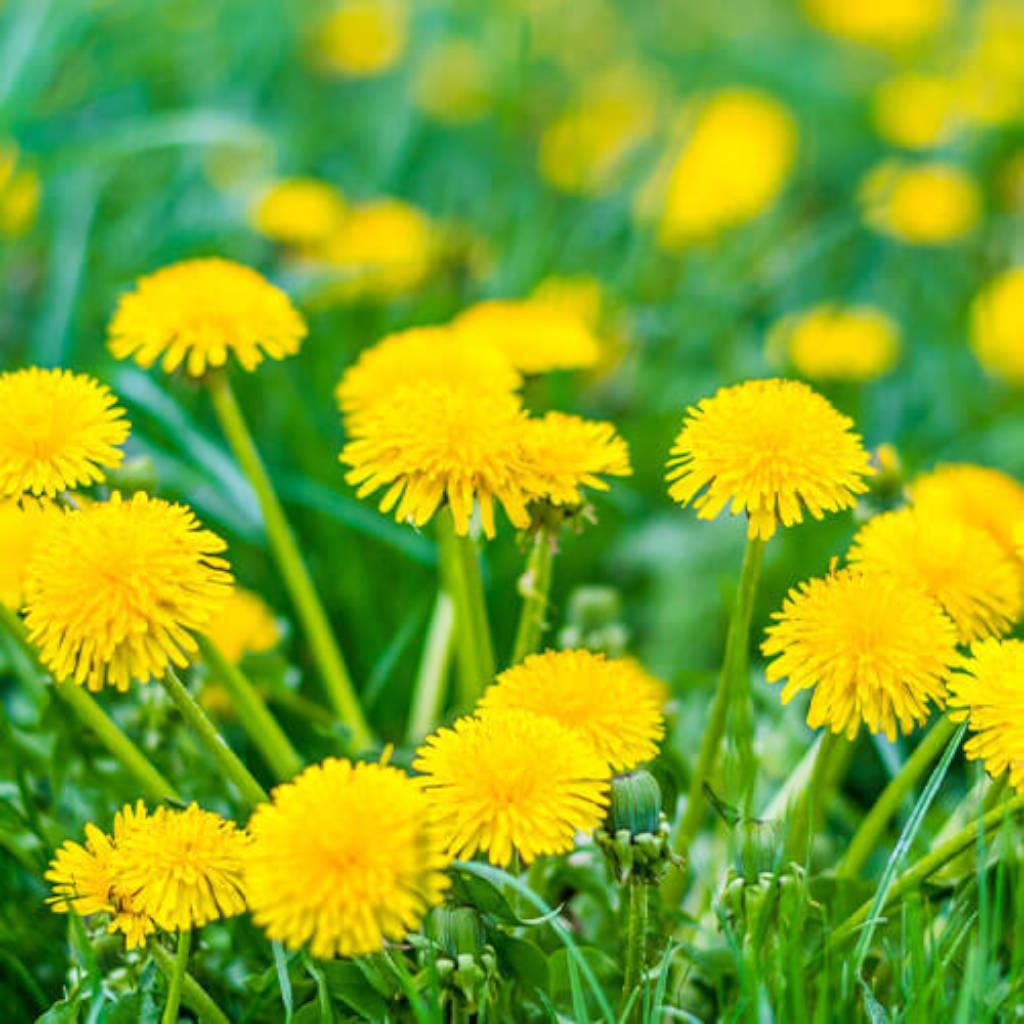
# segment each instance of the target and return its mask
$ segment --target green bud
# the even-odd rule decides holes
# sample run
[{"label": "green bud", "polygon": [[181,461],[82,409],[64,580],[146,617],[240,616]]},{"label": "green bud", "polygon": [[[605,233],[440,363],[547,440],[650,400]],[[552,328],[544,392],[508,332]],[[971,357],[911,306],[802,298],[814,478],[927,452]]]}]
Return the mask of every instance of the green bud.
[{"label": "green bud", "polygon": [[446,955],[458,960],[462,956],[477,957],[483,952],[486,942],[486,935],[482,921],[476,909],[466,906],[455,906],[442,905],[431,909],[424,923],[424,934],[436,943]]},{"label": "green bud", "polygon": [[661,814],[661,792],[657,782],[651,773],[645,770],[639,770],[614,777],[611,786],[610,804],[606,820],[607,830],[613,834],[625,829],[631,836],[657,833]]}]

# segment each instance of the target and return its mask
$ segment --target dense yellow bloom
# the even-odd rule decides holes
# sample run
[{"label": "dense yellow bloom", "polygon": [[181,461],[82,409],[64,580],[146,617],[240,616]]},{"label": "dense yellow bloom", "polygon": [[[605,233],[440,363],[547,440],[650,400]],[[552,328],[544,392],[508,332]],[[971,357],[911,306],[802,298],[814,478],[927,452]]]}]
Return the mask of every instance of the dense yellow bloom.
[{"label": "dense yellow bloom", "polygon": [[35,222],[39,207],[42,189],[40,179],[35,169],[19,164],[19,148],[12,143],[0,143],[0,238],[15,239],[26,233]]},{"label": "dense yellow bloom", "polygon": [[863,382],[878,378],[893,368],[900,351],[900,332],[897,324],[881,310],[868,306],[840,306],[824,304],[802,313],[786,317],[773,328],[769,335],[768,346],[770,350],[778,347],[786,353],[789,362],[803,376],[816,380],[847,380]]},{"label": "dense yellow bloom", "polygon": [[319,64],[327,71],[354,78],[375,77],[388,71],[396,65],[405,51],[408,40],[408,12],[402,0],[342,0],[320,25],[316,41],[316,57]]},{"label": "dense yellow bloom", "polygon": [[975,299],[971,308],[971,343],[976,356],[986,370],[1014,385],[1024,385],[1024,264],[1007,270],[990,282]]},{"label": "dense yellow bloom", "polygon": [[232,353],[245,370],[253,370],[268,356],[277,360],[296,353],[307,331],[305,322],[286,294],[252,269],[224,259],[212,258],[179,262],[139,279],[134,290],[122,296],[109,328],[109,348],[117,359],[133,358],[141,367],[148,368],[160,357],[162,369],[170,373],[182,365],[190,376],[202,376],[208,369],[224,366]]},{"label": "dense yellow bloom", "polygon": [[54,513],[51,508],[26,498],[24,501],[0,501],[0,604],[16,611],[22,607],[27,569],[44,528],[47,516]]},{"label": "dense yellow bloom", "polygon": [[27,369],[0,374],[0,498],[25,493],[52,496],[58,492],[103,481],[104,469],[117,467],[124,456],[119,446],[126,440],[131,427],[110,389],[88,376],[64,370]]},{"label": "dense yellow bloom", "polygon": [[305,249],[323,242],[336,232],[346,213],[345,202],[340,192],[327,182],[312,178],[290,178],[277,181],[262,193],[250,212],[250,218],[254,228],[268,238],[276,242]]},{"label": "dense yellow bloom", "polygon": [[976,644],[951,678],[949,703],[952,717],[957,722],[967,717],[971,734],[964,747],[967,758],[982,761],[989,774],[996,779],[1009,769],[1009,782],[1019,793],[1024,791],[1024,645],[1022,641],[989,639]]},{"label": "dense yellow bloom", "polygon": [[449,851],[458,858],[485,852],[493,865],[508,866],[515,851],[526,864],[540,855],[562,853],[572,848],[576,831],[591,831],[601,820],[608,800],[608,764],[583,737],[553,719],[524,711],[492,711],[479,717],[465,717],[431,735],[419,750],[413,767],[424,774],[423,784],[445,827]]},{"label": "dense yellow bloom", "polygon": [[841,0],[804,0],[804,6],[811,21],[827,32],[860,43],[887,48],[904,46],[915,42],[933,33],[946,22],[950,11],[950,0]]},{"label": "dense yellow bloom", "polygon": [[846,569],[792,588],[761,646],[764,656],[775,659],[765,668],[768,681],[786,680],[781,697],[786,704],[801,690],[813,689],[806,721],[811,728],[825,726],[852,739],[863,722],[874,733],[884,732],[891,741],[899,730],[906,733],[927,719],[929,701],[942,706],[948,674],[957,657],[955,628],[936,602],[921,590],[892,576]]},{"label": "dense yellow bloom", "polygon": [[331,758],[307,769],[294,780],[273,790],[271,802],[258,806],[249,824],[252,842],[246,854],[245,871],[246,892],[253,918],[271,937],[294,949],[307,944],[315,957],[364,955],[382,949],[385,939],[400,940],[418,925],[426,909],[439,903],[448,884],[443,836],[420,784],[394,767]]},{"label": "dense yellow bloom", "polygon": [[132,681],[144,682],[162,676],[170,664],[185,666],[198,647],[191,631],[205,630],[227,595],[231,581],[228,563],[219,555],[226,547],[220,538],[200,526],[190,509],[138,493],[126,501],[116,491],[108,502],[53,516],[29,566],[26,583],[26,623],[31,641],[38,647],[41,659],[58,680],[71,679],[97,692],[107,684],[126,691]]},{"label": "dense yellow bloom", "polygon": [[493,101],[491,75],[487,61],[479,46],[468,39],[446,38],[434,45],[425,55],[417,71],[414,84],[414,98],[419,108],[438,121],[454,124],[463,124],[478,120],[489,112]]},{"label": "dense yellow bloom", "polygon": [[964,119],[958,110],[958,91],[954,79],[939,75],[908,72],[897,75],[883,83],[875,92],[873,106],[874,121],[879,135],[887,142],[907,149],[922,150],[937,147],[950,139]]},{"label": "dense yellow bloom", "polygon": [[766,539],[773,535],[779,523],[789,526],[803,521],[805,511],[818,520],[828,513],[855,506],[857,495],[867,490],[864,480],[872,471],[860,437],[851,430],[853,423],[808,386],[796,381],[772,379],[751,381],[723,389],[690,409],[673,446],[667,466],[670,496],[684,506],[693,503],[701,519],[713,519],[728,506],[731,514],[748,513],[748,536]]},{"label": "dense yellow bloom", "polygon": [[537,374],[557,370],[584,368],[595,365],[601,359],[599,343],[589,327],[577,314],[563,304],[551,303],[536,299],[517,300],[489,300],[480,302],[466,310],[453,321],[453,327],[473,343],[497,348],[524,374]]},{"label": "dense yellow bloom", "polygon": [[526,711],[552,719],[582,735],[607,762],[613,772],[624,772],[656,756],[658,742],[664,734],[664,724],[660,710],[662,695],[646,673],[631,659],[612,659],[584,650],[566,650],[530,656],[521,664],[502,673],[484,695],[479,705],[480,714],[486,715],[493,711]]},{"label": "dense yellow bloom", "polygon": [[259,595],[239,587],[234,587],[203,631],[221,653],[231,662],[238,663],[247,653],[260,653],[273,649],[280,640],[280,628],[273,614]]},{"label": "dense yellow bloom", "polygon": [[905,164],[897,160],[887,160],[870,171],[862,181],[859,192],[866,222],[880,232],[911,245],[941,245],[960,240],[975,228],[981,216],[981,194],[975,180],[954,165],[935,162],[916,165]]},{"label": "dense yellow bloom", "polygon": [[540,491],[536,496],[561,506],[575,506],[583,503],[583,488],[609,489],[601,475],[628,476],[632,473],[628,448],[611,423],[586,420],[580,417],[551,411],[540,419],[530,419],[526,425],[523,440],[526,457],[540,481]]},{"label": "dense yellow bloom", "polygon": [[962,641],[968,643],[987,636],[1003,634],[1012,627],[1020,612],[1021,591],[1019,571],[1015,562],[988,533],[959,519],[945,518],[911,506],[874,517],[857,532],[850,553],[850,562],[868,571],[886,574],[922,589],[940,603],[956,624]]}]

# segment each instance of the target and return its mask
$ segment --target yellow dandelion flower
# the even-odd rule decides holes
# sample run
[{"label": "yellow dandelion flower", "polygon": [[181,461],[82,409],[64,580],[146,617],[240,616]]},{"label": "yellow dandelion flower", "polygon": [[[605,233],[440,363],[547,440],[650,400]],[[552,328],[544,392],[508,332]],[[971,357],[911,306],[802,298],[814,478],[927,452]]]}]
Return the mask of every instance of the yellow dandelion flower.
[{"label": "yellow dandelion flower", "polygon": [[500,711],[526,711],[551,719],[582,735],[615,772],[629,771],[641,762],[655,758],[664,731],[660,695],[648,676],[631,660],[613,659],[584,650],[565,650],[530,656],[521,664],[503,672],[485,693],[478,706],[482,715]]},{"label": "yellow dandelion flower", "polygon": [[386,938],[398,941],[417,926],[428,908],[439,903],[448,884],[442,834],[420,784],[394,767],[331,758],[302,772],[294,781],[274,789],[271,801],[256,808],[248,827],[252,840],[245,857],[246,891],[253,919],[272,938],[294,949],[308,945],[314,957],[365,955],[381,949]]},{"label": "yellow dandelion flower", "polygon": [[534,299],[520,300],[489,300],[480,302],[466,310],[453,321],[453,327],[473,343],[496,348],[505,355],[518,370],[527,375],[593,366],[600,360],[600,345],[589,327],[578,315],[564,306]]},{"label": "yellow dandelion flower", "polygon": [[405,4],[396,0],[344,0],[321,22],[315,43],[315,55],[318,63],[326,71],[353,78],[366,78],[378,76],[392,69],[401,59],[408,43],[408,12]]},{"label": "yellow dandelion flower", "polygon": [[600,281],[595,277],[583,274],[569,276],[553,275],[540,281],[532,293],[531,298],[540,302],[567,309],[589,328],[596,331],[600,324],[605,303],[604,289]]},{"label": "yellow dandelion flower", "polygon": [[523,529],[530,523],[525,504],[531,495],[542,491],[542,483],[525,455],[523,440],[528,420],[517,396],[438,385],[402,388],[388,403],[380,403],[353,424],[354,437],[341,452],[340,461],[351,468],[346,477],[362,498],[386,486],[380,507],[383,512],[394,510],[396,520],[422,527],[446,501],[459,535],[466,535],[475,505],[479,507],[483,529],[488,538],[495,535],[494,502],[500,502],[512,524]]},{"label": "yellow dandelion flower", "polygon": [[864,480],[872,471],[860,438],[851,430],[853,423],[807,385],[794,381],[773,379],[751,381],[724,389],[690,409],[670,454],[667,477],[670,496],[684,507],[692,502],[701,519],[713,519],[728,505],[731,515],[747,512],[749,537],[770,538],[780,523],[787,526],[802,522],[805,511],[815,518],[856,505],[856,495],[868,490]]},{"label": "yellow dandelion flower", "polygon": [[132,358],[145,369],[160,359],[162,368],[169,373],[181,366],[194,378],[226,364],[231,353],[245,370],[253,370],[268,356],[277,360],[296,353],[307,332],[306,324],[285,293],[254,270],[228,260],[211,258],[182,261],[139,279],[134,290],[122,296],[109,328],[109,347],[116,359]]},{"label": "yellow dandelion flower", "polygon": [[975,645],[950,679],[949,704],[954,721],[968,720],[969,737],[964,748],[969,759],[982,761],[987,772],[996,779],[1009,769],[1009,782],[1017,792],[1024,792],[1024,655],[1024,641],[988,639]]},{"label": "yellow dandelion flower", "polygon": [[958,108],[958,91],[954,80],[940,75],[905,72],[886,80],[875,92],[873,103],[874,122],[879,135],[886,141],[894,145],[913,150],[926,150],[942,145],[952,137],[962,121]]},{"label": "yellow dandelion flower", "polygon": [[552,412],[539,419],[528,420],[522,440],[527,459],[542,483],[538,496],[556,505],[577,506],[583,502],[583,487],[607,491],[608,485],[601,475],[628,476],[632,472],[627,445],[610,423],[586,420],[577,416]]},{"label": "yellow dandelion flower", "polygon": [[131,428],[110,389],[88,376],[64,370],[31,368],[0,374],[0,498],[27,493],[52,496],[62,491],[103,481],[103,470],[118,466],[123,458],[122,446]]},{"label": "yellow dandelion flower", "polygon": [[54,516],[28,569],[26,584],[26,623],[31,641],[38,647],[42,661],[58,680],[71,679],[97,692],[107,684],[126,691],[132,680],[143,682],[162,676],[170,664],[185,666],[198,647],[191,631],[204,631],[227,595],[231,581],[227,562],[219,556],[226,546],[220,538],[200,526],[190,509],[138,493],[126,501],[116,492],[108,502]]},{"label": "yellow dandelion flower", "polygon": [[804,7],[810,20],[820,28],[834,35],[859,43],[885,48],[899,48],[918,41],[932,34],[948,20],[951,7],[950,0],[858,0],[854,3],[843,0],[804,0]]},{"label": "yellow dandelion flower", "polygon": [[971,309],[971,344],[977,358],[987,371],[1015,386],[1024,385],[1024,265],[1008,269],[989,283],[974,300]]},{"label": "yellow dandelion flower", "polygon": [[780,349],[787,355],[788,361],[799,374],[813,380],[846,380],[864,382],[876,379],[893,369],[900,352],[900,332],[897,324],[881,310],[868,306],[843,307],[830,304],[823,304],[802,313],[786,317],[770,330],[767,345],[770,353]]},{"label": "yellow dandelion flower", "polygon": [[937,162],[913,165],[896,160],[888,160],[870,170],[861,183],[859,196],[866,222],[881,233],[910,245],[941,245],[958,241],[970,233],[979,222],[982,210],[981,193],[975,181],[957,166]]},{"label": "yellow dandelion flower", "polygon": [[458,858],[485,852],[493,865],[508,866],[515,851],[526,864],[540,855],[562,853],[572,848],[576,831],[591,831],[602,819],[608,801],[609,771],[606,762],[583,737],[553,719],[524,711],[493,711],[479,717],[465,717],[431,735],[419,750],[413,767],[424,774],[422,782],[442,821],[451,853]]},{"label": "yellow dandelion flower", "polygon": [[277,181],[262,193],[250,212],[250,220],[256,231],[275,242],[306,249],[322,243],[337,231],[346,213],[345,202],[340,192],[327,182],[312,178],[290,178]]},{"label": "yellow dandelion flower", "polygon": [[0,501],[0,604],[14,611],[20,610],[23,604],[25,583],[28,567],[44,528],[48,515],[53,514],[53,510],[39,502],[26,499],[21,502],[13,501]]},{"label": "yellow dandelion flower", "polygon": [[19,238],[27,232],[35,222],[40,204],[42,188],[38,173],[32,168],[21,163],[18,147],[13,143],[0,143],[0,237],[11,239]]},{"label": "yellow dandelion flower", "polygon": [[862,722],[872,733],[883,732],[892,741],[898,730],[907,734],[928,718],[930,702],[942,706],[949,670],[957,659],[955,628],[936,602],[919,589],[890,576],[844,569],[821,579],[810,580],[790,590],[761,647],[766,658],[775,658],[765,668],[769,682],[786,680],[780,699],[787,704],[800,690],[813,690],[806,721],[812,729],[824,726],[853,740]]},{"label": "yellow dandelion flower", "polygon": [[231,662],[238,664],[246,654],[267,652],[279,643],[281,632],[277,620],[259,595],[239,587],[234,587],[209,622],[203,631],[221,653]]},{"label": "yellow dandelion flower", "polygon": [[868,571],[883,573],[919,587],[940,603],[957,627],[962,641],[968,643],[987,636],[1003,634],[1013,626],[1021,610],[1021,583],[1016,563],[987,532],[960,520],[942,517],[911,506],[874,517],[861,527],[854,539],[849,555],[850,562]]},{"label": "yellow dandelion flower", "polygon": [[489,112],[493,102],[493,89],[488,61],[477,44],[465,38],[446,38],[437,43],[425,54],[416,74],[413,94],[417,106],[429,116],[443,123],[464,124],[479,120]]},{"label": "yellow dandelion flower", "polygon": [[131,828],[116,840],[111,862],[120,887],[131,894],[133,906],[165,930],[182,930],[200,927],[211,921],[241,913],[245,908],[242,884],[242,860],[248,837],[231,822],[217,814],[203,810],[194,803],[182,811],[161,807]]}]

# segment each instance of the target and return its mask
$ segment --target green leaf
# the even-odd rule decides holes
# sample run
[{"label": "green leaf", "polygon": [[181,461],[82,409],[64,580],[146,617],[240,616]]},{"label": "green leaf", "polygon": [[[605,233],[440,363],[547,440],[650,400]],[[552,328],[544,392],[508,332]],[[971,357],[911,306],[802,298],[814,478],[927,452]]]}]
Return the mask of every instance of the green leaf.
[{"label": "green leaf", "polygon": [[137,991],[119,997],[107,1007],[102,1018],[103,1024],[157,1024],[160,1016],[160,1010],[151,993],[146,991]]},{"label": "green leaf", "polygon": [[52,1005],[47,1011],[37,1018],[35,1024],[77,1024],[80,1018],[80,998],[76,996]]},{"label": "green leaf", "polygon": [[516,925],[520,923],[518,915],[514,912],[505,897],[497,887],[484,879],[474,875],[460,873],[455,875],[451,895],[451,902],[461,902],[472,905],[483,914],[503,924]]},{"label": "green leaf", "polygon": [[[597,948],[592,947],[578,946],[578,952],[590,969],[596,979],[605,986],[615,983],[621,976],[621,969],[615,960]],[[550,975],[550,992],[555,998],[570,994],[572,986],[571,981],[570,963],[576,967],[575,957],[571,961],[569,951],[563,948],[552,953],[548,960]]]},{"label": "green leaf", "polygon": [[499,959],[502,974],[514,978],[528,990],[549,991],[550,977],[546,955],[535,944],[528,941],[493,931],[489,937]]},{"label": "green leaf", "polygon": [[387,1003],[377,991],[357,964],[350,961],[323,962],[322,967],[328,990],[332,997],[340,1001],[367,1020],[375,1022],[386,1020],[388,1013]]}]

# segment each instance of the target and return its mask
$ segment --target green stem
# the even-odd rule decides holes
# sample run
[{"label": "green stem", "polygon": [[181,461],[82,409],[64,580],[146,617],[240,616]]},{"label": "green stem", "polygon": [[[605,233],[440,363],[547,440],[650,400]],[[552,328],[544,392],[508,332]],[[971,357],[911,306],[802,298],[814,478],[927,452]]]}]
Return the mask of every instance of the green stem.
[{"label": "green stem", "polygon": [[369,747],[373,739],[343,657],[285,514],[255,444],[226,374],[220,373],[209,377],[209,389],[214,407],[228,442],[259,500],[270,545],[308,639],[312,653],[323,677],[329,699],[340,717],[351,732],[352,746],[357,749]]},{"label": "green stem", "polygon": [[167,999],[161,1020],[163,1024],[178,1024],[183,985],[191,942],[191,929],[182,929],[178,935],[177,950],[172,971],[169,977]]},{"label": "green stem", "polygon": [[826,731],[819,742],[809,781],[792,806],[789,829],[786,838],[784,858],[787,863],[794,860],[802,862],[810,857],[810,846],[825,808],[827,779],[836,748],[841,739],[830,731]]},{"label": "green stem", "polygon": [[293,714],[300,716],[317,725],[332,730],[336,722],[332,713],[314,701],[281,686],[263,687],[260,693],[265,700]]},{"label": "green stem", "polygon": [[215,677],[223,684],[229,695],[240,722],[265,759],[278,781],[288,781],[303,768],[303,761],[253,685],[236,664],[228,660],[210,639],[200,637],[199,642],[202,656]]},{"label": "green stem", "polygon": [[442,584],[451,596],[454,608],[457,645],[456,649],[459,681],[459,703],[461,711],[470,711],[495,674],[495,663],[477,549],[472,537],[456,535],[450,511],[444,507],[437,515],[439,552]]},{"label": "green stem", "polygon": [[[201,1024],[231,1024],[229,1019],[212,998],[188,972],[182,974],[182,1002],[195,1012]],[[176,961],[160,943],[152,942],[148,948],[160,971],[170,983],[176,966]]]},{"label": "green stem", "polygon": [[[629,899],[627,934],[627,944],[623,986],[619,1014],[624,1012],[638,986],[642,983],[646,966],[646,940],[648,923],[649,890],[648,883],[632,877],[627,884]],[[638,996],[633,1001],[629,1020],[639,1020],[642,1001]]]},{"label": "green stem", "polygon": [[923,773],[942,752],[958,727],[948,718],[943,716],[932,728],[918,745],[883,791],[861,824],[836,868],[837,875],[844,877],[856,877],[873,850],[888,824]]},{"label": "green stem", "polygon": [[454,622],[454,605],[448,593],[441,588],[438,593],[428,630],[414,686],[412,702],[407,730],[407,739],[410,745],[415,745],[434,729],[440,718],[444,702],[451,653]]},{"label": "green stem", "polygon": [[546,526],[541,525],[536,529],[525,572],[520,581],[520,589],[523,599],[511,664],[516,665],[539,650],[545,628],[552,578],[553,563],[556,545],[556,535]]},{"label": "green stem", "polygon": [[169,668],[161,680],[166,691],[201,744],[209,752],[224,775],[233,782],[246,805],[253,806],[268,799],[266,792],[228,745],[176,674],[173,669]]}]

